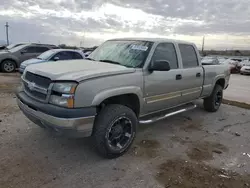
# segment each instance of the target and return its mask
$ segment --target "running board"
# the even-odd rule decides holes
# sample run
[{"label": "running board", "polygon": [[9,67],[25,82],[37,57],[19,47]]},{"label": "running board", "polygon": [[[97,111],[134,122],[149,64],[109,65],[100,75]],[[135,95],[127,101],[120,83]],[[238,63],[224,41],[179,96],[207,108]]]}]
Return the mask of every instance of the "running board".
[{"label": "running board", "polygon": [[179,107],[177,111],[173,111],[165,114],[161,116],[150,118],[152,119],[147,119],[139,120],[139,123],[142,124],[149,124],[154,123],[161,120],[168,118],[168,117],[182,113],[196,108],[198,106],[195,104],[191,104],[193,105]]}]

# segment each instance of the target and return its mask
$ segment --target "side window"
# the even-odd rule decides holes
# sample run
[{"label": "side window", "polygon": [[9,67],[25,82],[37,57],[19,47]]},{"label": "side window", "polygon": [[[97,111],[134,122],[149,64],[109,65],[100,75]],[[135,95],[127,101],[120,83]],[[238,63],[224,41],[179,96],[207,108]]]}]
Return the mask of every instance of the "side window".
[{"label": "side window", "polygon": [[199,64],[198,60],[197,55],[193,46],[191,45],[183,44],[179,44],[179,47],[182,59],[183,67],[184,68],[188,68],[195,67],[199,66]]},{"label": "side window", "polygon": [[154,54],[152,58],[153,61],[160,60],[165,60],[169,62],[170,64],[170,68],[172,69],[176,69],[178,68],[178,64],[176,52],[174,45],[171,43],[160,43],[156,48]]},{"label": "side window", "polygon": [[27,53],[36,53],[36,47],[28,47],[24,49],[26,52]]},{"label": "side window", "polygon": [[49,48],[45,47],[36,47],[36,52],[38,53],[42,53],[49,50]]},{"label": "side window", "polygon": [[60,61],[61,60],[67,60],[72,59],[72,57],[70,53],[64,51],[60,51],[62,52],[58,52],[56,55],[55,54],[53,58],[56,57],[58,57]]},{"label": "side window", "polygon": [[71,59],[82,59],[84,58],[78,53],[76,52],[70,52],[72,53],[72,57],[74,57]]}]

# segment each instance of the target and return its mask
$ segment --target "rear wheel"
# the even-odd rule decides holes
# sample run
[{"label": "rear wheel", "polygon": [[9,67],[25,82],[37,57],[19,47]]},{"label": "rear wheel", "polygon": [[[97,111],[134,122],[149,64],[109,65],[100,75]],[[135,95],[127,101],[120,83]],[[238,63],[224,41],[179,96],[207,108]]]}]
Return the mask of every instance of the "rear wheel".
[{"label": "rear wheel", "polygon": [[95,122],[95,126],[94,130],[93,135],[98,152],[105,158],[115,158],[120,156],[124,154],[129,148],[132,144],[136,134],[137,123],[138,121],[136,116],[134,112],[129,108],[125,106],[117,104],[111,104],[104,107],[98,115]]},{"label": "rear wheel", "polygon": [[222,86],[218,85],[215,85],[214,89],[211,95],[208,97],[204,99],[204,103],[203,104],[206,111],[211,112],[216,112],[219,108],[222,102],[223,96],[223,90]]},{"label": "rear wheel", "polygon": [[1,64],[1,70],[4,72],[10,73],[15,71],[16,67],[16,63],[12,60],[4,60]]}]

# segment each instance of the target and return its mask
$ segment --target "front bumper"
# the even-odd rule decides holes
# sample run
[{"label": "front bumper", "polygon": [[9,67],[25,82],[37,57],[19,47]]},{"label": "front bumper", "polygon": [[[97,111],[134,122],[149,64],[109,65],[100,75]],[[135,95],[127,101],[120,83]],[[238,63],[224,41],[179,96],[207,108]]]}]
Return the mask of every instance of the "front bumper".
[{"label": "front bumper", "polygon": [[[24,92],[18,92],[17,95],[17,102],[19,107],[22,111],[26,117],[36,124],[43,128],[49,129],[57,134],[69,137],[87,137],[92,135],[93,126],[96,113],[95,109],[91,107],[90,108],[76,109],[69,109],[57,107],[49,104],[45,104],[36,101],[27,96]],[[48,105],[48,107],[45,106]]]},{"label": "front bumper", "polygon": [[250,74],[250,70],[241,70],[240,73],[245,74]]},{"label": "front bumper", "polygon": [[19,67],[18,71],[19,71],[20,74],[24,74],[23,73],[26,67]]}]

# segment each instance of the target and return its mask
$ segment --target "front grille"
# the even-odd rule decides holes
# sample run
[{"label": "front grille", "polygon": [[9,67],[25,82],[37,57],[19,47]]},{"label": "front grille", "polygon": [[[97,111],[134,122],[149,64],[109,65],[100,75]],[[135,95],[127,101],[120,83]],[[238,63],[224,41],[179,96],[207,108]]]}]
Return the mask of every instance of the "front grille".
[{"label": "front grille", "polygon": [[49,78],[38,75],[32,73],[27,71],[25,75],[25,79],[30,82],[34,82],[37,85],[47,89],[49,86],[51,82],[51,78],[50,80]]},{"label": "front grille", "polygon": [[47,93],[49,86],[52,81],[49,78],[32,73],[27,71],[25,74],[23,81],[24,91],[29,95],[32,97],[41,101],[46,101],[47,95],[49,93]]},{"label": "front grille", "polygon": [[27,83],[24,82],[24,88],[25,92],[29,94],[38,99],[42,100],[46,100],[47,95],[33,90],[30,90]]}]

